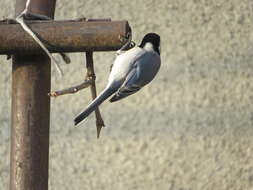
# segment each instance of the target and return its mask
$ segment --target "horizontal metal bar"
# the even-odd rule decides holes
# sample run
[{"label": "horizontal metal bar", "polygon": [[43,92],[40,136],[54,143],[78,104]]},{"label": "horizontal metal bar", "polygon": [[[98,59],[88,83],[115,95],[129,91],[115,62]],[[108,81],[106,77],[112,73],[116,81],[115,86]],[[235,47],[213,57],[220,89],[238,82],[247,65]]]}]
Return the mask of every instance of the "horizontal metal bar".
[{"label": "horizontal metal bar", "polygon": [[[127,21],[98,21],[94,22],[90,21],[27,21],[29,27],[44,40],[48,42],[45,44],[52,53],[59,52],[71,52],[94,51],[111,51],[119,49],[124,43],[121,39],[121,37],[126,37],[131,33],[131,29]],[[0,22],[0,54],[8,54],[31,53],[33,54],[42,51],[39,45],[23,30],[19,24],[13,23],[4,22]],[[49,42],[50,46],[47,45]]]}]

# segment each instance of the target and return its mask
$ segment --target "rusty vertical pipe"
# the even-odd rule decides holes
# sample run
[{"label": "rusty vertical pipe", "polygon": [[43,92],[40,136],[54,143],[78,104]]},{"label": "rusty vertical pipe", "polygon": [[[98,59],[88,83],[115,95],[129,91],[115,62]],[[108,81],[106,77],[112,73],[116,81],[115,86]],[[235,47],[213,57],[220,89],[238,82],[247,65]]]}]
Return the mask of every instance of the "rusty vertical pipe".
[{"label": "rusty vertical pipe", "polygon": [[[50,100],[47,94],[50,90],[51,74],[50,59],[44,54],[42,55],[14,55],[13,58],[12,81],[12,89],[11,134],[11,156],[10,179],[10,190],[48,190],[48,166],[49,144],[49,130],[50,108]],[[42,14],[53,17],[56,0],[31,0],[31,12]],[[26,0],[16,0],[16,15],[18,15],[25,7]]]}]

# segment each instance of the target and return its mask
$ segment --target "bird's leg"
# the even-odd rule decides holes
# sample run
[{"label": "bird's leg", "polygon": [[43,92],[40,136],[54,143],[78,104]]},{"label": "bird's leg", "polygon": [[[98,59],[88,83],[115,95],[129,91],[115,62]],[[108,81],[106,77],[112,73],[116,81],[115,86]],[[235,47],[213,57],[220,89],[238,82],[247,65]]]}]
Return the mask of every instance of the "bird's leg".
[{"label": "bird's leg", "polygon": [[[123,51],[125,51],[132,48],[136,45],[135,42],[132,41],[132,38],[131,33],[129,36],[128,34],[126,38],[126,36],[122,36],[120,35],[119,37],[120,41],[124,43],[125,42],[126,42],[118,51],[117,49],[116,55],[120,55],[121,54],[125,52]],[[113,64],[111,64],[110,67],[110,71],[112,70]]]},{"label": "bird's leg", "polygon": [[[121,54],[125,52],[123,51],[125,51],[132,48],[136,45],[135,42],[132,41],[132,37],[131,34],[128,34],[127,37],[125,36],[120,35],[119,37],[120,41],[124,43],[125,42],[126,42],[118,51],[117,49],[116,55],[120,55]],[[113,64],[111,64],[110,67],[110,71],[112,70]]]},{"label": "bird's leg", "polygon": [[[86,53],[86,63],[87,73],[86,78],[89,79],[93,79],[91,80],[92,82],[90,87],[91,89],[92,98],[93,100],[95,99],[97,95],[96,88],[95,80],[96,78],[94,70],[93,61],[93,52],[89,51],[87,52]],[[100,132],[102,127],[105,127],[105,125],[99,110],[99,108],[98,106],[95,110],[96,121],[97,133],[97,138],[99,138]]]},{"label": "bird's leg", "polygon": [[130,49],[136,45],[135,42],[132,41],[132,39],[131,35],[126,37],[125,36],[121,36],[119,37],[121,42],[127,42],[115,53],[118,55],[122,54],[125,51],[129,49]]},{"label": "bird's leg", "polygon": [[[61,69],[57,60],[53,57],[49,51],[42,42],[39,38],[28,26],[25,22],[24,20],[35,19],[45,20],[49,20],[52,19],[48,17],[43,15],[39,15],[30,13],[28,11],[30,4],[30,0],[27,0],[25,9],[24,10],[21,14],[17,16],[16,20],[29,35],[35,40],[46,53],[53,61],[55,64],[57,70],[60,74],[62,77],[63,73]],[[68,56],[62,53],[61,54],[61,55],[65,62],[68,63],[70,62],[70,60]]]}]

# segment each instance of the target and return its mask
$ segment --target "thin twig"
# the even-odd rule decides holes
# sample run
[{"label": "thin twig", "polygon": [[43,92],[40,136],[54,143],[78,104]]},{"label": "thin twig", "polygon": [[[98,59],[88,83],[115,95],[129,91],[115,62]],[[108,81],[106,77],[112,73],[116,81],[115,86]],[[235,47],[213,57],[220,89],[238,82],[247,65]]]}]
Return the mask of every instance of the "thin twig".
[{"label": "thin twig", "polygon": [[57,91],[54,91],[47,94],[51,97],[57,97],[61,95],[70,94],[75,93],[83,89],[88,87],[92,84],[92,80],[94,79],[91,78],[86,78],[86,80],[82,83],[76,86],[61,90]]},{"label": "thin twig", "polygon": [[[96,88],[95,80],[96,78],[94,70],[93,59],[93,53],[92,51],[88,51],[87,53],[86,51],[86,60],[87,76],[88,78],[92,78],[93,79],[91,83],[90,89],[91,89],[92,98],[93,100],[95,99],[97,95]],[[99,110],[99,107],[97,107],[95,111],[96,120],[97,134],[97,138],[99,138],[100,132],[102,127],[105,127],[105,125]]]}]

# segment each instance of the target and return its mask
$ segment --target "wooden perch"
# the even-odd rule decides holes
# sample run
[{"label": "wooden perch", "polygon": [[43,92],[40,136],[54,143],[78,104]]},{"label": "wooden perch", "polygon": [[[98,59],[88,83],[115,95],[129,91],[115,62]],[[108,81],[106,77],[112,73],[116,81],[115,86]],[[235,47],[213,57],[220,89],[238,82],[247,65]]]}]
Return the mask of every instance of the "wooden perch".
[{"label": "wooden perch", "polygon": [[[104,20],[106,21],[93,20],[91,19],[86,21],[82,20],[58,21],[25,21],[33,31],[40,36],[40,38],[49,43],[52,46],[48,46],[49,51],[53,53],[57,52],[73,52],[96,51],[110,51],[117,50],[125,43],[121,39],[122,36],[128,37],[131,33],[131,29],[127,21],[112,21]],[[39,45],[24,31],[20,25],[13,22],[4,21],[0,22],[0,54],[8,54],[6,55],[17,53],[15,54],[22,53],[38,53],[42,51]]]}]

